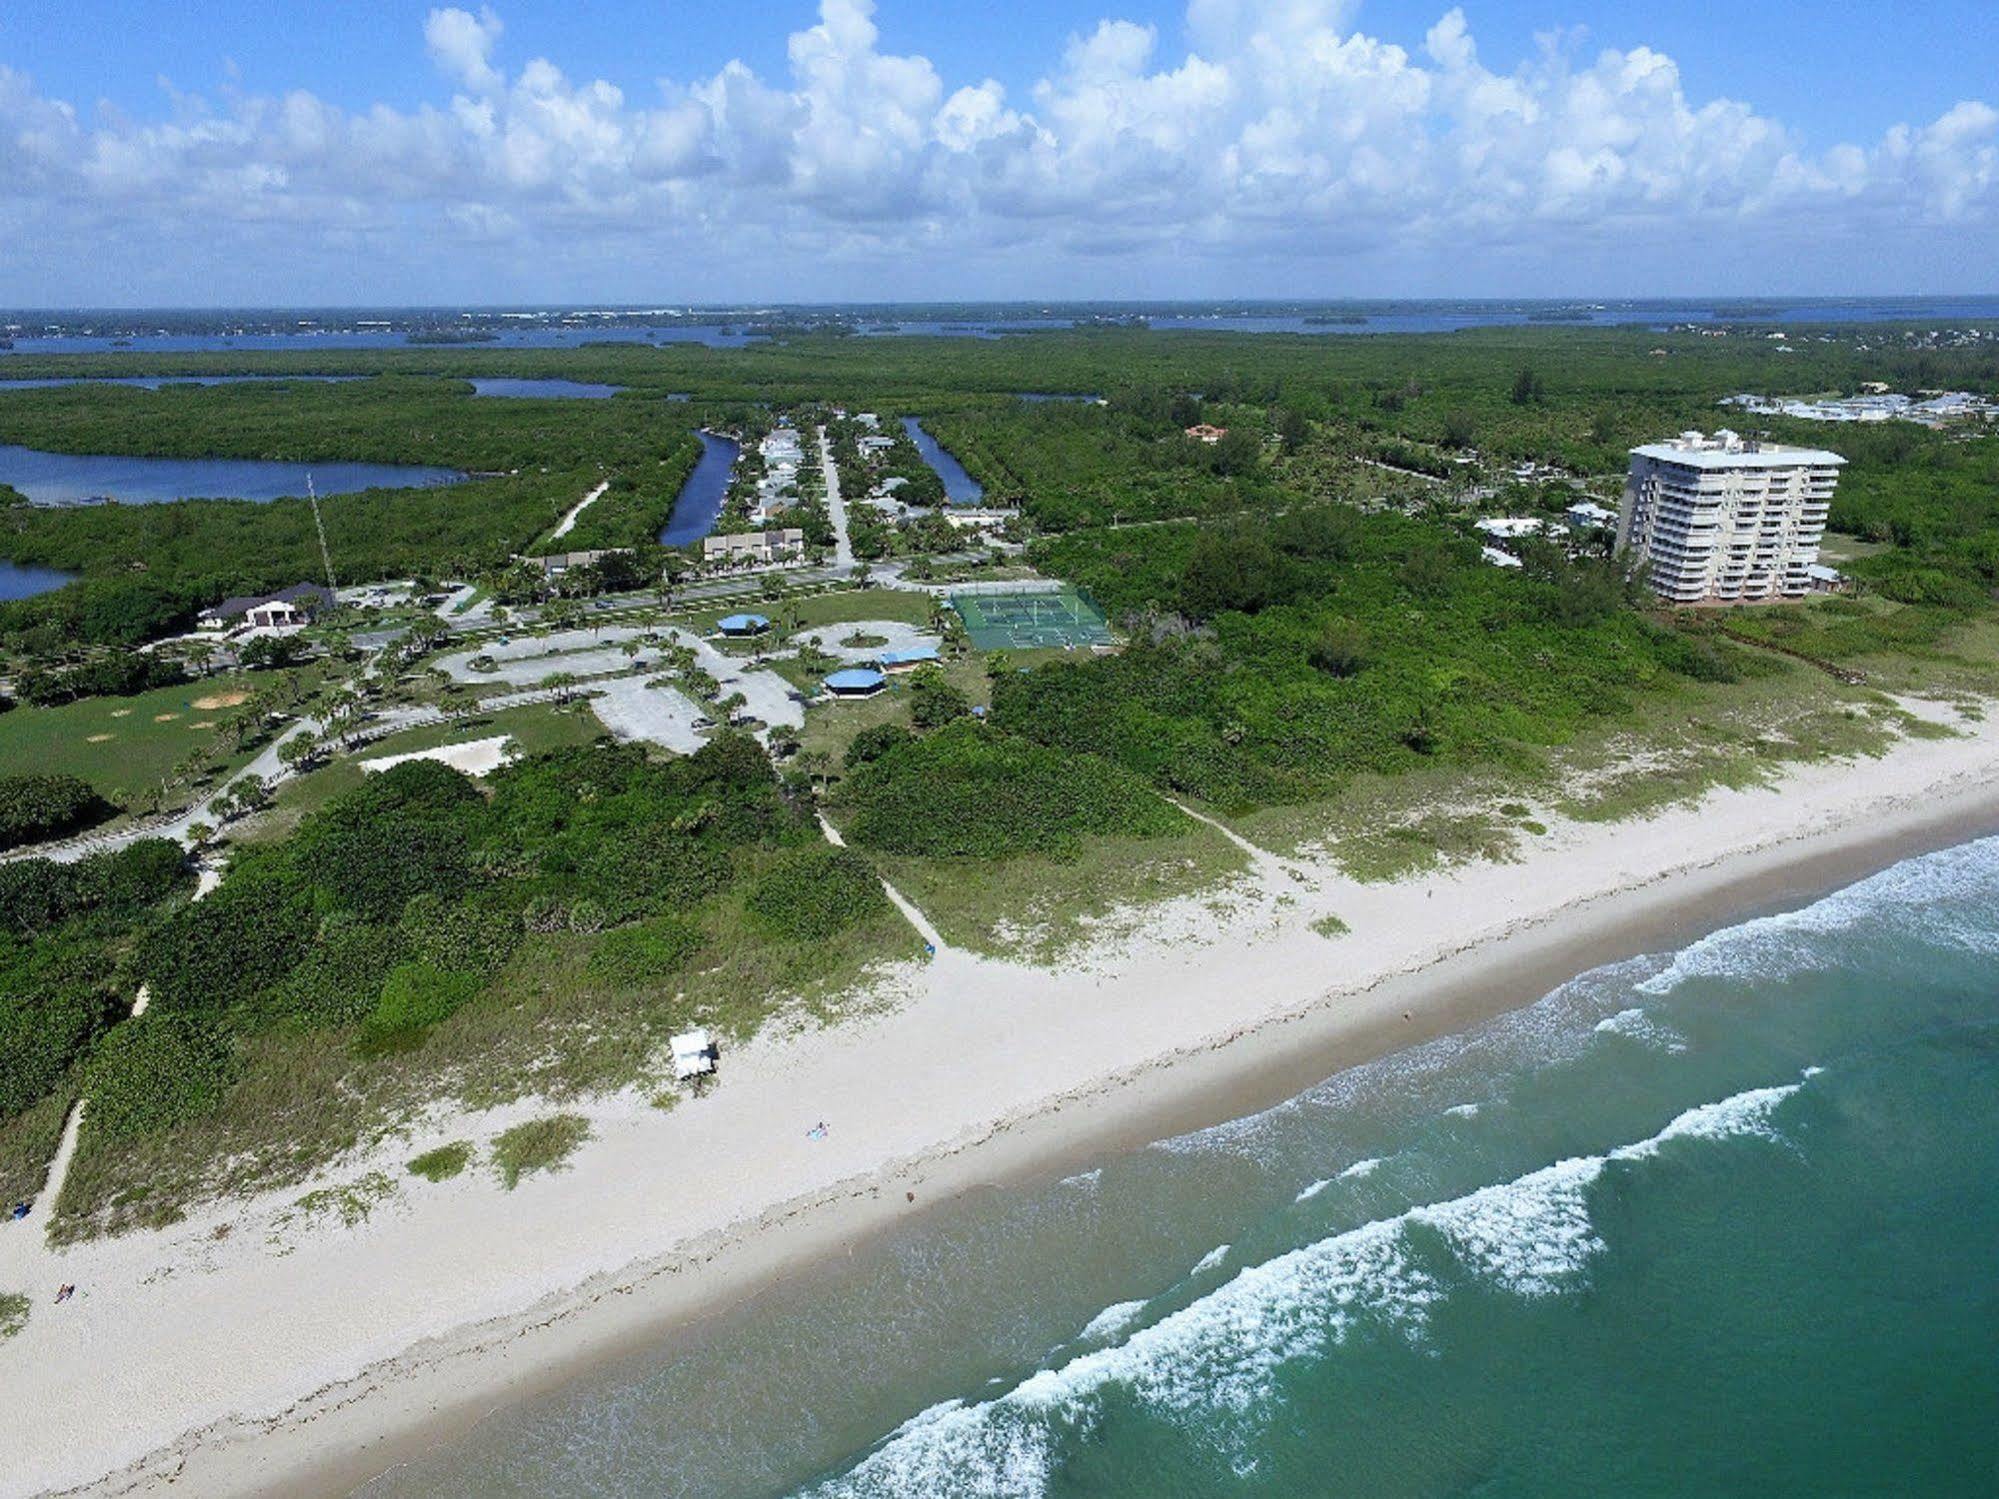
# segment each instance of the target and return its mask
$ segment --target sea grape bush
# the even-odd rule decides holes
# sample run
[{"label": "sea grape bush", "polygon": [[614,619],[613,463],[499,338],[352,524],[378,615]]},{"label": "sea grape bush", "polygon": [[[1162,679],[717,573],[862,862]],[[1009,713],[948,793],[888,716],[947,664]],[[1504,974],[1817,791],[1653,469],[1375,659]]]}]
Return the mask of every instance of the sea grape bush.
[{"label": "sea grape bush", "polygon": [[1165,836],[1187,831],[1186,819],[1132,773],[1094,755],[1065,752],[989,728],[972,719],[960,719],[920,739],[909,740],[854,770],[839,787],[839,801],[852,815],[848,836],[857,844],[892,854],[1002,858],[1032,853],[1062,855],[1072,852],[1084,835]]},{"label": "sea grape bush", "polygon": [[0,849],[9,849],[51,840],[104,821],[115,810],[95,789],[79,777],[63,773],[0,775]]},{"label": "sea grape bush", "polygon": [[744,908],[763,929],[779,937],[805,941],[822,941],[888,912],[889,906],[878,877],[866,860],[851,850],[822,847],[805,848],[788,854],[747,889]]}]

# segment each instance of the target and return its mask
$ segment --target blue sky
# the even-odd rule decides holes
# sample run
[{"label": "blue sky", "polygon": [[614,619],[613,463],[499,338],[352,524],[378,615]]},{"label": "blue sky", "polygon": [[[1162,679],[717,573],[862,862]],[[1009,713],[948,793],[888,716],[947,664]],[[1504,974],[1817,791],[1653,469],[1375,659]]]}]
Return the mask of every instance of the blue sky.
[{"label": "blue sky", "polygon": [[1190,0],[1192,4],[867,0],[737,6],[496,0],[491,10],[357,0],[338,5],[206,0],[162,22],[160,6],[129,0],[9,0],[0,11],[0,207],[19,230],[0,242],[0,300],[19,302],[810,298],[852,296],[1580,294],[1999,290],[1999,5],[1939,0],[1913,8],[1835,0],[1716,7],[1679,0],[1468,0]]},{"label": "blue sky", "polygon": [[[1562,0],[1498,0],[1466,7],[1483,47],[1500,60],[1525,56],[1539,34],[1583,27],[1600,46],[1650,45],[1675,57],[1695,91],[1747,99],[1825,143],[1878,132],[1899,121],[1933,117],[1961,99],[1993,95],[1999,68],[1999,7],[1988,0],[1923,0],[1916,7],[1851,0],[1766,0],[1718,8],[1711,0],[1570,4]],[[159,0],[11,0],[0,12],[0,60],[32,73],[47,91],[82,104],[102,97],[136,113],[158,108],[162,76],[183,90],[221,87],[233,60],[245,86],[273,91],[304,85],[349,108],[385,101],[408,106],[435,95],[436,75],[418,45],[428,3],[271,4],[268,0],[204,0],[171,26],[161,25]],[[505,50],[518,59],[547,54],[574,75],[605,78],[636,94],[662,75],[695,76],[739,57],[764,75],[782,71],[785,37],[816,19],[810,0],[752,6],[601,0],[586,5],[538,2],[498,6],[507,26]],[[1183,37],[1184,7],[1156,2],[1085,6],[1061,0],[883,0],[875,20],[894,49],[926,54],[948,78],[996,77],[1011,88],[1029,87],[1069,36],[1109,16],[1153,24],[1168,38]],[[1357,11],[1356,23],[1385,38],[1414,46],[1446,6],[1402,0],[1372,0]]]}]

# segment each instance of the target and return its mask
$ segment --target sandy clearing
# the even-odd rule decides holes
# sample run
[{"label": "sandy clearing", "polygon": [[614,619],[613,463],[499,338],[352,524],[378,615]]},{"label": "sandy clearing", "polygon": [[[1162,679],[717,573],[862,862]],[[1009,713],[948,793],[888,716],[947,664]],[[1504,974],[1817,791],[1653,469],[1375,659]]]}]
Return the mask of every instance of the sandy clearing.
[{"label": "sandy clearing", "polygon": [[398,765],[419,760],[435,761],[475,777],[484,777],[513,757],[511,736],[501,735],[484,739],[360,761],[360,769],[366,774],[377,774]]},{"label": "sandy clearing", "polygon": [[197,710],[211,711],[238,706],[249,700],[251,693],[248,689],[231,689],[201,696],[192,700],[191,706]]}]

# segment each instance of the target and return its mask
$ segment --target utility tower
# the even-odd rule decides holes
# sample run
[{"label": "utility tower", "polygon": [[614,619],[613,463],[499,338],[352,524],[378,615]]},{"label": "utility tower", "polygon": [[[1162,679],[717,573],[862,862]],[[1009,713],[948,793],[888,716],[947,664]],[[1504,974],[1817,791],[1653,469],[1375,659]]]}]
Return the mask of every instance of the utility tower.
[{"label": "utility tower", "polygon": [[318,500],[311,476],[309,473],[307,479],[308,494],[329,592],[336,591],[337,585]]}]

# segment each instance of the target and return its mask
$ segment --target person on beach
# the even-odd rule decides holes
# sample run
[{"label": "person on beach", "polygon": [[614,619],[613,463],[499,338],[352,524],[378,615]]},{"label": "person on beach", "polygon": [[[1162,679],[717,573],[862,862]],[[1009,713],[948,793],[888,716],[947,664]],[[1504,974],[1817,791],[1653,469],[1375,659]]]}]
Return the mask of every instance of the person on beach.
[{"label": "person on beach", "polygon": [[73,1283],[65,1283],[59,1289],[54,1298],[55,1304],[61,1304],[72,1297],[76,1288]]}]

